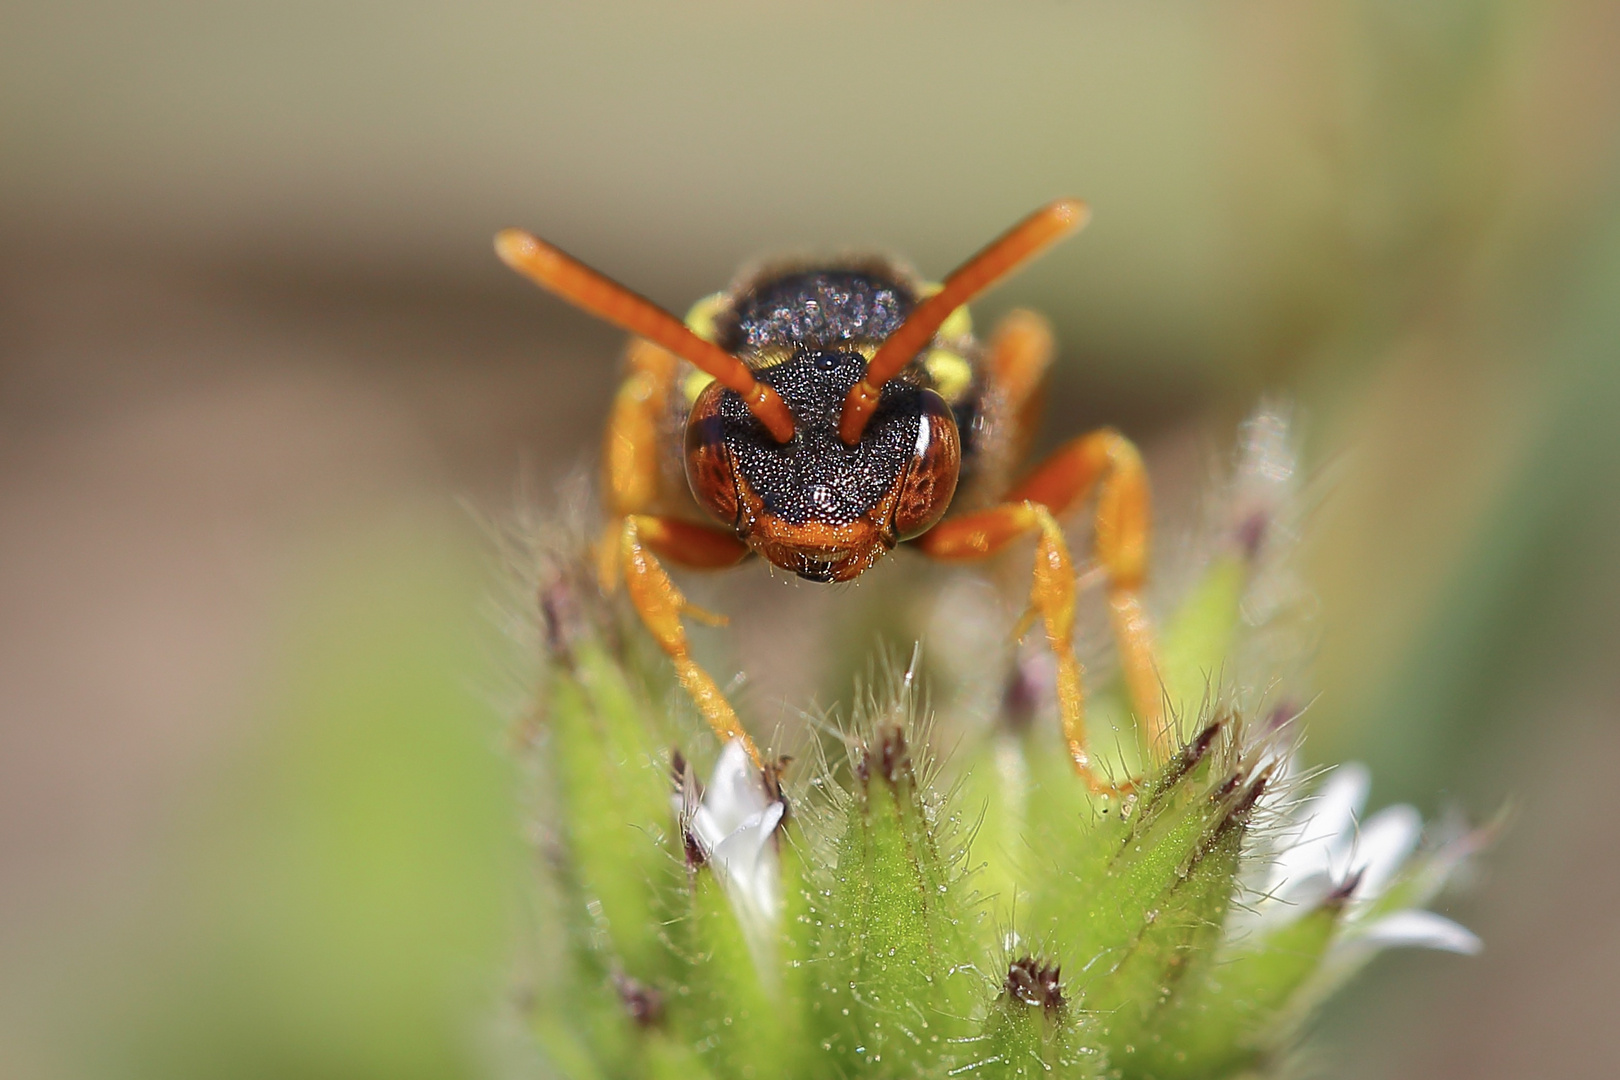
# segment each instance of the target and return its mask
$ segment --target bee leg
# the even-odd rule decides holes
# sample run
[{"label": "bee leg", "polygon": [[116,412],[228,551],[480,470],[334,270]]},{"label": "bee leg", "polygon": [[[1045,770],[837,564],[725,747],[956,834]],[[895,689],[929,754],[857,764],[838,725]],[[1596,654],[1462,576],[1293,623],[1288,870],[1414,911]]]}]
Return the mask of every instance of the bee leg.
[{"label": "bee leg", "polygon": [[1031,610],[1040,615],[1059,665],[1058,694],[1066,741],[1077,771],[1097,790],[1107,787],[1096,777],[1086,743],[1079,666],[1072,653],[1074,586],[1072,562],[1055,518],[1097,490],[1095,555],[1107,578],[1111,620],[1131,705],[1155,755],[1162,759],[1168,750],[1154,630],[1139,598],[1146,571],[1149,530],[1149,489],[1145,471],[1136,448],[1115,430],[1105,429],[1076,438],[1058,450],[1012,490],[1000,506],[945,521],[915,541],[927,555],[946,560],[979,559],[995,554],[1019,535],[1039,531]]},{"label": "bee leg", "polygon": [[614,396],[603,445],[604,498],[612,514],[597,550],[599,580],[604,592],[614,592],[622,578],[640,619],[673,663],[678,679],[722,742],[739,738],[756,764],[761,756],[713,679],[691,658],[682,619],[683,615],[711,625],[723,625],[726,620],[689,603],[660,564],[658,556],[695,568],[720,568],[736,564],[748,550],[730,531],[646,513],[657,504],[662,468],[662,428],[680,364],[674,355],[642,339],[633,339],[627,356],[627,375]]},{"label": "bee leg", "polygon": [[1065,741],[1076,773],[1097,793],[1128,791],[1130,784],[1118,785],[1099,774],[1088,747],[1085,729],[1082,669],[1074,654],[1072,637],[1076,588],[1073,562],[1061,529],[1048,507],[1034,501],[1011,502],[941,523],[916,541],[926,555],[948,561],[981,559],[995,553],[1019,536],[1035,531],[1037,542],[1030,596],[1030,615],[1041,618],[1049,645],[1057,661],[1057,694]]},{"label": "bee leg", "polygon": [[1159,672],[1155,631],[1140,598],[1147,570],[1151,510],[1149,482],[1139,453],[1131,442],[1114,429],[1101,429],[1067,442],[1012,489],[1006,499],[1038,501],[1060,516],[1096,490],[1094,552],[1106,577],[1112,629],[1119,648],[1122,671],[1132,707],[1155,755],[1162,760],[1168,755],[1171,732],[1165,722],[1163,690]]},{"label": "bee leg", "polygon": [[997,325],[989,342],[987,358],[990,381],[1003,398],[1007,415],[1011,418],[1013,461],[1021,460],[1036,426],[1046,374],[1054,355],[1054,342],[1050,326],[1042,316],[1029,310],[1019,309],[1008,313]]},{"label": "bee leg", "polygon": [[747,554],[747,548],[730,533],[685,522],[645,515],[628,515],[623,518],[617,547],[627,592],[641,620],[674,665],[677,678],[722,743],[738,738],[757,765],[763,762],[756,747],[742,727],[732,707],[709,674],[691,658],[682,616],[688,616],[710,625],[725,625],[726,619],[690,604],[660,564],[655,551],[687,565],[712,568],[731,565]]},{"label": "bee leg", "polygon": [[626,357],[627,372],[614,397],[605,431],[603,446],[603,489],[610,520],[597,551],[599,580],[604,591],[613,591],[619,577],[619,550],[623,519],[630,514],[646,514],[657,504],[661,475],[661,429],[678,369],[678,360],[672,354],[641,339],[632,339]]}]

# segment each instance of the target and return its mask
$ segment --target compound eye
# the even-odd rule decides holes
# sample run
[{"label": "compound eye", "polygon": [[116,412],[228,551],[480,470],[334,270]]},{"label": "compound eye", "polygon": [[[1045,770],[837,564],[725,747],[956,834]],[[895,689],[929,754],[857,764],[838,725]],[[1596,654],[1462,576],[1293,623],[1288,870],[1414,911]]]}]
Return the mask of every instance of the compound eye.
[{"label": "compound eye", "polygon": [[694,498],[714,518],[728,525],[736,525],[739,509],[734,456],[725,442],[720,407],[724,387],[716,381],[708,384],[699,394],[693,405],[686,427],[684,456],[687,479]]},{"label": "compound eye", "polygon": [[896,539],[903,540],[919,535],[935,525],[948,509],[958,481],[960,462],[960,438],[951,410],[942,397],[929,389],[922,392],[922,409],[914,455],[903,475],[893,517]]}]

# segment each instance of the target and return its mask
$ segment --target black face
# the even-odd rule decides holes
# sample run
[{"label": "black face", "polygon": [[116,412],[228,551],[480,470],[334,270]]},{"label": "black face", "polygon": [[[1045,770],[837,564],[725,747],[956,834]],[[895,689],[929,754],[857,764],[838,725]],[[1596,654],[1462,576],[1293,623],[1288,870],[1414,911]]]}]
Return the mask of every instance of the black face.
[{"label": "black face", "polygon": [[922,389],[894,381],[883,388],[881,403],[861,440],[853,447],[843,444],[837,432],[844,399],[865,370],[861,354],[827,351],[801,354],[758,374],[761,381],[778,390],[795,417],[798,432],[789,444],[777,444],[734,394],[726,394],[720,409],[726,441],[735,458],[738,476],[760,495],[765,511],[789,524],[845,525],[866,517],[888,493],[914,455],[926,397],[937,397]]},{"label": "black face", "polygon": [[876,410],[856,445],[846,445],[838,434],[845,398],[866,371],[866,358],[856,345],[870,349],[901,324],[914,303],[910,289],[883,275],[850,271],[808,271],[766,279],[744,294],[718,326],[722,343],[761,360],[755,376],[778,393],[794,417],[794,436],[779,444],[737,394],[713,383],[698,397],[687,425],[687,477],[697,501],[772,563],[815,581],[850,580],[899,542],[932,526],[945,511],[955,487],[960,458],[958,433],[947,404],[933,391],[898,378],[883,385]]}]

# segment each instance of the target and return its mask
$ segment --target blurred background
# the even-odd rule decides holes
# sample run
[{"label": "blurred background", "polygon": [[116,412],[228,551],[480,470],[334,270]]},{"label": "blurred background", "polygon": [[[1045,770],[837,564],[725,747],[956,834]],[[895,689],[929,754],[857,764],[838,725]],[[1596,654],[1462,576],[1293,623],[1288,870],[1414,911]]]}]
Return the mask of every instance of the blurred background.
[{"label": "blurred background", "polygon": [[[1372,764],[1375,801],[1518,815],[1473,891],[1447,908],[1487,941],[1482,957],[1387,956],[1327,1015],[1312,1057],[1332,1077],[1612,1077],[1620,1050],[1620,673],[1620,8],[1606,0],[1218,0],[1206,3],[481,3],[23,3],[6,4],[0,43],[0,1074],[10,1077],[532,1075],[520,1038],[485,1019],[508,979],[523,864],[500,699],[516,680],[487,608],[493,572],[478,516],[501,517],[593,461],[620,337],[535,291],[496,263],[488,241],[499,226],[526,225],[680,312],[761,253],[859,248],[901,252],[934,277],[1033,206],[1062,193],[1092,201],[1091,228],[978,306],[984,318],[1021,303],[1049,313],[1063,343],[1044,439],[1113,422],[1147,448],[1169,534],[1262,393],[1292,394],[1304,425],[1313,506],[1306,566],[1321,608],[1310,756]],[[746,656],[762,715],[802,689]]]}]

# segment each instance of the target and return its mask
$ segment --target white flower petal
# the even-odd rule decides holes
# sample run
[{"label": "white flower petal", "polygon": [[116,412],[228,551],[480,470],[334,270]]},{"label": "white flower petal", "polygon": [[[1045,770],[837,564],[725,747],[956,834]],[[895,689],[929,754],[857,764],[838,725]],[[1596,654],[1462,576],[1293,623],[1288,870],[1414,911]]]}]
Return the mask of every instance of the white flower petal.
[{"label": "white flower petal", "polygon": [[678,793],[673,800],[677,816],[685,816],[685,827],[720,881],[752,943],[764,949],[781,909],[779,861],[771,837],[785,815],[785,804],[769,796],[763,778],[740,741],[733,741],[724,746],[699,805],[692,806]]},{"label": "white flower petal", "polygon": [[[1332,945],[1326,965],[1339,980],[1386,947],[1421,947],[1470,954],[1481,950],[1480,938],[1455,922],[1417,907],[1378,915],[1375,903],[1409,864],[1424,829],[1419,812],[1407,805],[1390,806],[1369,817],[1358,830],[1355,822],[1368,794],[1371,779],[1364,766],[1347,764],[1322,783],[1313,796],[1284,811],[1288,819],[1258,845],[1254,854],[1268,864],[1248,879],[1251,898],[1233,907],[1226,926],[1229,940],[1237,942],[1274,932],[1317,906],[1352,880],[1357,884],[1338,939]],[[1455,841],[1419,866],[1409,902],[1421,905],[1441,886],[1469,848],[1468,842]],[[1434,879],[1423,887],[1424,874]]]},{"label": "white flower petal", "polygon": [[1303,807],[1308,819],[1300,845],[1321,841],[1332,841],[1351,832],[1370,790],[1371,778],[1367,767],[1359,763],[1347,763],[1334,770]]},{"label": "white flower petal", "polygon": [[1415,848],[1422,830],[1422,819],[1418,811],[1410,805],[1401,804],[1383,809],[1367,820],[1358,834],[1347,862],[1335,876],[1340,883],[1359,873],[1361,877],[1354,895],[1359,900],[1371,900],[1381,895]]},{"label": "white flower petal", "polygon": [[1284,903],[1297,903],[1292,891],[1300,884],[1318,875],[1340,869],[1354,833],[1356,817],[1365,802],[1370,786],[1370,775],[1365,766],[1351,762],[1336,769],[1313,796],[1303,802],[1288,826],[1266,884],[1265,893]]},{"label": "white flower petal", "polygon": [[696,809],[692,810],[687,825],[688,831],[697,842],[706,855],[717,847],[724,839],[727,833],[721,829],[713,814],[700,804]]},{"label": "white flower petal", "polygon": [[1356,943],[1376,949],[1392,947],[1420,947],[1471,955],[1481,951],[1482,943],[1478,936],[1456,922],[1434,913],[1420,910],[1403,910],[1374,921],[1356,934]]},{"label": "white flower petal", "polygon": [[724,747],[712,775],[703,799],[703,807],[711,814],[718,829],[724,836],[741,827],[747,818],[764,810],[768,802],[759,773],[740,740],[733,740]]},{"label": "white flower petal", "polygon": [[771,804],[767,809],[750,816],[712,848],[712,857],[731,873],[745,873],[751,870],[775,826],[783,816],[781,804]]},{"label": "white flower petal", "polygon": [[1286,915],[1281,916],[1281,921],[1288,921],[1313,909],[1329,896],[1340,883],[1340,879],[1325,871],[1318,871],[1307,876],[1292,879],[1270,896],[1271,901],[1281,908],[1287,909]]},{"label": "white flower petal", "polygon": [[784,806],[775,801],[759,814],[753,815],[714,849],[711,859],[723,875],[740,913],[746,911],[747,917],[768,924],[774,922],[779,912],[778,880],[779,876],[775,850],[770,844],[771,835],[783,817]]}]

